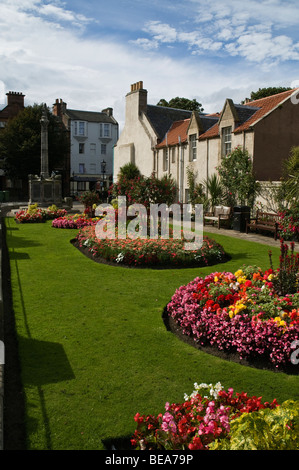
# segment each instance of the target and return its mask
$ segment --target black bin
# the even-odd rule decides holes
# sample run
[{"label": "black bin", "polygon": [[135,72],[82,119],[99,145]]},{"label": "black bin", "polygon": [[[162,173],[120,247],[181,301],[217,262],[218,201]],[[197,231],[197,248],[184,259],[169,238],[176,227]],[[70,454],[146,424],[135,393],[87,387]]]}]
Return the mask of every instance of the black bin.
[{"label": "black bin", "polygon": [[245,232],[246,228],[246,220],[250,220],[250,207],[246,206],[235,206],[233,210],[233,230],[235,230],[241,232]]}]

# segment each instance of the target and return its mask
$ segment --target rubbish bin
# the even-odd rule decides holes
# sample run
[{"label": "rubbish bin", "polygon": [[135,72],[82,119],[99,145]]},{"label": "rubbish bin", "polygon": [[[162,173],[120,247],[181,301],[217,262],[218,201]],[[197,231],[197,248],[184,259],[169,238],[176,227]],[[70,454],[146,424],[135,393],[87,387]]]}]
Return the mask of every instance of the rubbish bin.
[{"label": "rubbish bin", "polygon": [[9,191],[3,191],[4,197],[4,201],[7,202],[9,201]]},{"label": "rubbish bin", "polygon": [[246,206],[235,206],[233,212],[233,230],[235,230],[241,232],[245,232],[246,226],[246,220],[250,220],[250,207]]}]

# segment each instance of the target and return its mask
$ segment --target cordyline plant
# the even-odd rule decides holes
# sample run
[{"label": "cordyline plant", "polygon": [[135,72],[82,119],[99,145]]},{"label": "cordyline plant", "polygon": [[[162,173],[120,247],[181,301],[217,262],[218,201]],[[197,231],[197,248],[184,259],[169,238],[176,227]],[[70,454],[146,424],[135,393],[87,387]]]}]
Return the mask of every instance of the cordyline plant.
[{"label": "cordyline plant", "polygon": [[[280,247],[281,253],[279,259],[279,267],[277,276],[273,280],[273,284],[276,291],[279,295],[293,294],[298,291],[299,271],[299,254],[294,252],[294,242],[291,242],[291,251],[289,255],[289,249],[287,244],[281,239]],[[271,269],[273,269],[272,254],[269,250],[269,254]]]}]

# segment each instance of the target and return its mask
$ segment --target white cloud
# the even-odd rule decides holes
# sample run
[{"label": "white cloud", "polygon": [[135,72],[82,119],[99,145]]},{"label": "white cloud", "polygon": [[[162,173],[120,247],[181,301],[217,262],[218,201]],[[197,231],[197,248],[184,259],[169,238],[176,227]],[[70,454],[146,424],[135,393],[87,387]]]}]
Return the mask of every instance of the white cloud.
[{"label": "white cloud", "polygon": [[152,34],[155,40],[163,43],[167,42],[175,42],[177,39],[177,33],[176,29],[168,25],[169,24],[162,23],[159,21],[149,21],[145,26],[144,30],[150,34]]},{"label": "white cloud", "polygon": [[[148,92],[149,104],[156,104],[161,98],[170,99],[175,96],[184,96],[191,99],[195,98],[203,104],[206,112],[221,111],[225,98],[229,97],[237,101],[243,99],[252,91],[264,86],[290,86],[285,77],[291,81],[299,78],[292,75],[293,71],[285,65],[269,73],[260,67],[254,68],[249,60],[251,52],[256,55],[255,47],[260,48],[258,60],[262,60],[262,56],[271,59],[274,49],[277,57],[281,58],[288,47],[298,54],[298,45],[294,40],[292,46],[286,33],[275,36],[275,48],[271,47],[274,35],[270,25],[267,30],[241,23],[241,18],[237,18],[238,26],[234,25],[234,18],[222,17],[202,27],[187,28],[185,23],[173,26],[165,21],[148,22],[146,28],[148,35],[129,42],[110,40],[99,37],[88,38],[81,32],[89,20],[69,10],[60,2],[48,2],[47,15],[43,9],[46,4],[38,0],[0,0],[0,59],[1,63],[0,92],[17,91],[25,93],[25,104],[46,102],[50,107],[56,98],[62,98],[72,109],[100,110],[109,106],[114,108],[114,114],[121,126],[124,118],[125,95],[129,92],[131,84],[142,79]],[[175,46],[177,41],[184,45],[184,56],[179,58],[172,54],[170,58],[165,49],[162,53],[158,46]],[[219,55],[226,45],[229,49],[225,55],[233,55],[235,64],[210,60],[214,53]],[[76,21],[80,23],[80,27],[73,27]],[[263,45],[257,45],[262,38]],[[243,59],[249,62],[249,67]]]}]

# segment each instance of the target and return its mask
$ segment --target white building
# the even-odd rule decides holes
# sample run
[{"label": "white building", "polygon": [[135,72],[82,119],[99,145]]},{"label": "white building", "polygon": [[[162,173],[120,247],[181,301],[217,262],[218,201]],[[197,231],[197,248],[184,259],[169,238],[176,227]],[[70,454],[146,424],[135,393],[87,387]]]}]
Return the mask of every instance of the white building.
[{"label": "white building", "polygon": [[53,114],[60,116],[65,126],[69,130],[70,148],[69,162],[70,194],[75,195],[88,190],[96,190],[100,192],[108,188],[113,179],[113,159],[114,147],[118,139],[118,124],[114,117],[112,108],[105,109],[100,112],[96,112],[67,109],[67,105],[61,100],[57,99],[53,107]]}]

